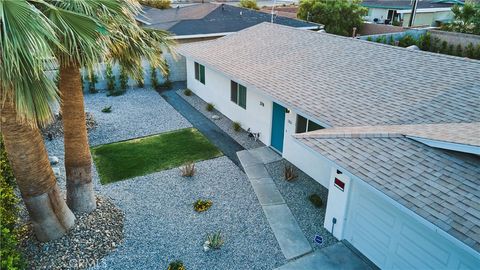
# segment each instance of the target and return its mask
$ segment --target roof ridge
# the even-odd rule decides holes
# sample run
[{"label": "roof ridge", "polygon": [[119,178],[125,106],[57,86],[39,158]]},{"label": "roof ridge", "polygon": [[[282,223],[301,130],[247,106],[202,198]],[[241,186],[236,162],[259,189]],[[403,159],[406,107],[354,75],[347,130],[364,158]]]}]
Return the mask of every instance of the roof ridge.
[{"label": "roof ridge", "polygon": [[347,138],[397,138],[406,137],[403,134],[395,132],[341,132],[329,134],[310,133],[308,132],[306,133],[298,134],[294,135],[295,138],[304,139],[314,138],[317,139],[326,139]]}]

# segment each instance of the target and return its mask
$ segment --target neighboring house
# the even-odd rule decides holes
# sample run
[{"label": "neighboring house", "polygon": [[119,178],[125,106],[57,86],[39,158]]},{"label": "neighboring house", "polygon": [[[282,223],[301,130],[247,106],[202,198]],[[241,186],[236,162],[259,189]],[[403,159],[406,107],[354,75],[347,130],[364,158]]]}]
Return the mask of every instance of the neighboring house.
[{"label": "neighboring house", "polygon": [[[397,1],[385,0],[364,0],[361,5],[368,8],[368,15],[364,18],[366,21],[387,24],[391,24],[395,21],[400,23],[404,27],[408,26],[412,8],[413,0],[401,0]],[[437,26],[442,23],[448,22],[453,19],[453,13],[450,8],[455,4],[463,5],[465,1],[455,0],[419,0],[413,26]]]},{"label": "neighboring house", "polygon": [[324,227],[339,239],[345,239],[381,268],[414,269],[477,269],[480,264],[480,68],[480,61],[412,50],[333,35],[302,30],[268,23],[264,23],[219,39],[182,45],[178,51],[187,58],[187,86],[197,95],[234,121],[241,123],[242,127],[260,133],[260,139],[329,190]]},{"label": "neighboring house", "polygon": [[[163,10],[145,6],[142,7],[143,11],[141,15],[137,16],[137,20],[144,28],[165,30],[170,32],[178,43],[185,43],[194,42],[218,38],[241,30],[263,22],[271,22],[271,15],[258,11],[224,4],[204,3]],[[186,80],[186,76],[185,59],[181,56],[174,60],[169,54],[165,54],[166,58],[170,66],[172,76],[171,81],[182,81]],[[296,19],[288,18],[280,16],[275,16],[274,23],[303,29],[314,30],[322,29],[321,25]]]}]

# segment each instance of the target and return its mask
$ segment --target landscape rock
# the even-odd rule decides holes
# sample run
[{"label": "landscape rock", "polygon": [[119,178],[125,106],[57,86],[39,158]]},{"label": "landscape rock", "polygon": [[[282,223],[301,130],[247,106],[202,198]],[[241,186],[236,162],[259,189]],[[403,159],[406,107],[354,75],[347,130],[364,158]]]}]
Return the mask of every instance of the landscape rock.
[{"label": "landscape rock", "polygon": [[119,243],[123,243],[123,236],[124,216],[123,212],[114,205],[108,198],[97,196],[97,209],[89,214],[76,215],[77,219],[74,227],[64,236],[58,239],[44,243],[38,241],[35,236],[28,222],[20,240],[20,246],[27,260],[28,265],[28,269],[85,269],[93,266],[99,263],[101,259],[115,249]]},{"label": "landscape rock", "polygon": [[57,165],[59,162],[59,158],[55,156],[50,156],[52,157],[49,157],[50,164],[53,165]]},{"label": "landscape rock", "polygon": [[219,120],[220,118],[221,117],[217,115],[213,115],[210,117],[214,120]]}]

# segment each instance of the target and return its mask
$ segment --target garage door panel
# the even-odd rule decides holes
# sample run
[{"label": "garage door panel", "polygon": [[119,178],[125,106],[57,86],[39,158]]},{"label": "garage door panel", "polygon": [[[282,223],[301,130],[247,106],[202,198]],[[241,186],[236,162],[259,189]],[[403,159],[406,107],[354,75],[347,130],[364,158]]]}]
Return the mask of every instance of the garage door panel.
[{"label": "garage door panel", "polygon": [[393,269],[480,269],[480,256],[476,256],[468,252],[448,239],[440,233],[427,226],[419,220],[395,207],[393,203],[364,186],[353,183],[348,204],[348,210],[344,238],[348,241],[380,268]]},{"label": "garage door panel", "polygon": [[358,213],[357,212],[355,223],[357,226],[357,230],[363,235],[369,235],[369,242],[374,242],[379,245],[384,246],[388,246],[391,240],[391,236],[386,232],[385,233],[385,228],[374,222],[374,219],[370,219]]},{"label": "garage door panel", "polygon": [[380,247],[383,245],[378,244],[370,238],[370,239],[365,238],[365,234],[358,234],[352,239],[350,239],[351,244],[356,245],[357,249],[361,250],[368,249],[370,254],[370,260],[380,265],[385,263],[387,261],[388,255],[385,251],[385,250]]},{"label": "garage door panel", "polygon": [[424,237],[432,233],[425,230],[419,230],[405,224],[402,224],[400,232],[400,244],[404,243],[409,245],[410,249],[416,254],[423,258],[428,257],[436,259],[439,265],[435,266],[437,267],[449,265],[448,264],[451,254],[445,249],[443,245],[439,245],[439,243],[434,243],[431,239],[433,237]]}]

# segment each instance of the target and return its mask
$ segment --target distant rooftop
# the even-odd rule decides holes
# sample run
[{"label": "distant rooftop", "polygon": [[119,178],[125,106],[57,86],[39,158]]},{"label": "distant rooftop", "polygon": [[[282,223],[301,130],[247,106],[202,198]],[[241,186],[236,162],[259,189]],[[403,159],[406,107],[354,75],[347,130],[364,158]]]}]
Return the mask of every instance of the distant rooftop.
[{"label": "distant rooftop", "polygon": [[469,123],[480,122],[480,61],[420,51],[415,51],[398,47],[266,23],[258,25],[228,36],[210,41],[182,45],[179,49],[180,53],[251,88],[259,91],[288,108],[292,108],[326,127],[421,124]]},{"label": "distant rooftop", "polygon": [[[236,32],[263,22],[271,22],[271,15],[263,12],[224,4],[205,3],[203,4],[198,4],[182,7],[162,10],[145,6],[143,6],[143,14],[139,15],[137,19],[143,23],[146,28],[167,30],[177,36],[224,33],[229,33]],[[300,20],[279,16],[275,16],[274,23],[298,28],[313,29],[321,29],[320,25]]]}]

